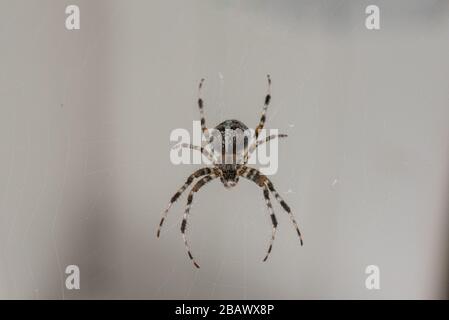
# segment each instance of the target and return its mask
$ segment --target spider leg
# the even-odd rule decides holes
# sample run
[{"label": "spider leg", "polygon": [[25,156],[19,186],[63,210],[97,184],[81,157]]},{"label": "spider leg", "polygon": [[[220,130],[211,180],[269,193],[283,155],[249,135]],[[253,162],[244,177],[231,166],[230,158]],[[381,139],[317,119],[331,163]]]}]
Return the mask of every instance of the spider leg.
[{"label": "spider leg", "polygon": [[272,234],[266,255],[262,261],[266,261],[268,257],[271,252],[273,243],[274,241],[278,223],[271,203],[269,195],[269,191],[267,187],[265,185],[263,188],[263,192],[267,207],[269,211],[272,223]]},{"label": "spider leg", "polygon": [[204,82],[204,78],[200,80],[200,81],[198,89],[198,104],[201,120],[201,125],[202,131],[205,135],[206,136],[206,140],[209,140],[208,134],[208,130],[206,126],[204,112],[204,103],[202,97],[202,87]]},{"label": "spider leg", "polygon": [[[267,76],[268,85],[267,88],[267,92],[265,97],[263,111],[262,109],[262,114],[258,125],[255,130],[253,140],[253,144],[256,144],[261,130],[263,129],[266,119],[266,113],[271,100],[271,78],[269,74]],[[248,158],[248,154],[249,152],[248,148],[245,148],[244,153],[244,158],[245,160]],[[244,164],[248,162],[244,161]]]},{"label": "spider leg", "polygon": [[198,105],[201,119],[200,117],[202,131],[206,139],[201,145],[201,148],[204,148],[209,145],[210,146],[212,153],[213,158],[215,159],[215,150],[214,150],[212,145],[210,145],[212,143],[214,136],[210,134],[209,130],[206,125],[205,117],[204,112],[204,101],[202,97],[202,90],[203,84],[205,80],[203,77],[200,81],[198,89]]},{"label": "spider leg", "polygon": [[261,129],[263,128],[266,120],[266,112],[270,103],[271,97],[271,80],[270,75],[267,75],[267,79],[268,83],[267,92],[265,98],[264,105],[261,117],[258,125],[256,128],[255,133],[255,135],[256,141],[258,137]]},{"label": "spider leg", "polygon": [[276,199],[280,204],[285,211],[289,214],[291,221],[293,224],[295,228],[300,239],[301,246],[303,245],[303,241],[301,233],[297,223],[292,213],[290,208],[275,189],[271,181],[267,178],[266,184],[268,188],[274,195]]},{"label": "spider leg", "polygon": [[268,142],[277,138],[284,138],[289,136],[286,134],[274,134],[274,135],[267,136],[265,140],[256,140],[246,151],[244,155],[243,163],[246,164],[248,161],[252,153],[256,150],[258,146]]},{"label": "spider leg", "polygon": [[242,166],[241,170],[237,173],[241,176],[254,182],[261,187],[267,186],[269,190],[275,197],[285,211],[289,214],[291,221],[295,228],[300,239],[301,246],[303,245],[303,241],[302,236],[297,223],[292,213],[290,208],[275,189],[272,182],[264,175],[260,171],[256,169],[245,166]]},{"label": "spider leg", "polygon": [[212,163],[212,164],[216,163],[216,160],[214,156],[204,147],[196,146],[192,144],[184,143],[180,143],[182,144],[175,145],[173,148],[173,149],[186,148],[199,151],[209,159]]},{"label": "spider leg", "polygon": [[198,192],[205,184],[214,179],[217,177],[215,174],[210,174],[203,177],[199,180],[196,183],[193,187],[188,196],[188,198],[183,218],[181,225],[181,231],[186,249],[189,257],[192,261],[196,268],[200,268],[198,264],[195,260],[192,254],[185,234],[187,225],[187,220],[190,210],[193,199],[193,197],[194,193]]},{"label": "spider leg", "polygon": [[167,207],[163,213],[157,232],[157,238],[158,236],[159,238],[161,229],[166,218],[169,210],[173,204],[175,202],[194,180],[196,178],[198,178],[202,176],[210,174],[212,170],[213,169],[205,167],[207,168],[202,168],[196,171],[188,177],[186,181],[182,187],[173,195]]},{"label": "spider leg", "polygon": [[201,145],[205,150],[208,146],[210,148],[210,152],[209,152],[215,160],[215,164],[219,162],[219,158],[221,154],[215,150],[214,139],[216,138],[221,139],[221,133],[217,130],[214,128],[210,128],[212,129],[207,129],[208,135],[204,141],[203,141]]}]

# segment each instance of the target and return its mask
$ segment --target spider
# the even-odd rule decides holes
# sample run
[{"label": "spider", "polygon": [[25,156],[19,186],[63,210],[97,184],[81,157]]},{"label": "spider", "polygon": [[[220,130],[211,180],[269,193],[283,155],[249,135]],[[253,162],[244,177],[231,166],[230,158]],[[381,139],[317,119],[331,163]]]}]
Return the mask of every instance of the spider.
[{"label": "spider", "polygon": [[[285,134],[270,135],[263,140],[258,140],[260,132],[264,127],[266,119],[266,112],[270,103],[271,97],[271,80],[270,75],[267,75],[268,86],[261,117],[259,123],[254,132],[252,143],[248,149],[246,144],[242,153],[243,161],[237,163],[235,155],[237,148],[233,148],[234,155],[232,163],[218,162],[206,148],[208,146],[212,148],[213,137],[209,136],[209,131],[206,125],[204,113],[204,104],[201,93],[203,85],[204,79],[201,79],[198,89],[198,104],[201,120],[201,129],[207,140],[200,146],[195,146],[191,144],[183,144],[176,146],[200,151],[212,162],[212,166],[205,167],[197,170],[188,177],[186,181],[181,187],[172,197],[163,213],[157,232],[157,236],[159,239],[161,229],[166,218],[169,210],[173,204],[190,185],[198,178],[188,195],[187,201],[181,225],[181,231],[188,256],[191,260],[196,268],[201,268],[191,253],[189,244],[186,237],[186,232],[187,222],[194,194],[200,190],[203,186],[218,177],[227,189],[236,186],[239,181],[240,176],[255,183],[262,189],[264,198],[270,215],[272,226],[272,232],[267,251],[263,261],[266,261],[272,249],[278,223],[270,199],[271,192],[282,207],[289,215],[299,237],[301,246],[303,245],[303,240],[297,223],[289,207],[276,190],[269,178],[256,169],[246,165],[251,154],[260,145],[273,139],[287,137]],[[237,120],[226,120],[213,129],[224,137],[225,130],[234,130],[239,129],[244,131],[248,129],[246,125]]]}]

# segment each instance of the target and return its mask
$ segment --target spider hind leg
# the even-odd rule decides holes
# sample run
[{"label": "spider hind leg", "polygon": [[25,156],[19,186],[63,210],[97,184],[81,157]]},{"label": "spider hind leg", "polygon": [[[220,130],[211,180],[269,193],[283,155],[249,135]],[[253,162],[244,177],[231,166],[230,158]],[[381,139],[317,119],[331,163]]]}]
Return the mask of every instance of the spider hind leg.
[{"label": "spider hind leg", "polygon": [[204,185],[217,177],[215,174],[210,174],[201,178],[193,187],[190,192],[188,196],[187,202],[183,218],[181,225],[181,231],[185,246],[189,257],[193,263],[196,268],[200,268],[199,264],[196,261],[191,252],[189,243],[186,236],[187,222],[188,215],[189,215],[194,193],[198,192]]},{"label": "spider hind leg", "polygon": [[171,207],[188,187],[189,187],[196,177],[197,178],[198,178],[202,176],[210,174],[212,171],[210,168],[206,167],[207,168],[202,168],[196,171],[188,177],[186,181],[181,187],[172,197],[168,204],[166,209],[164,211],[158,227],[157,233],[157,237],[159,238],[162,227],[168,214],[169,210]]},{"label": "spider hind leg", "polygon": [[263,193],[266,203],[267,207],[269,211],[272,223],[272,233],[269,244],[267,252],[263,260],[265,262],[270,254],[272,250],[273,244],[274,241],[278,223],[271,203],[269,195],[269,191],[267,187],[265,185],[263,189]]},{"label": "spider hind leg", "polygon": [[287,204],[282,198],[276,190],[273,185],[269,178],[264,175],[256,169],[245,166],[242,166],[241,170],[239,171],[239,175],[255,183],[260,187],[263,188],[267,187],[269,191],[273,194],[282,207],[289,215],[291,221],[294,226],[299,237],[301,246],[303,245],[303,241],[301,233],[298,225],[295,218],[292,213],[290,208]]},{"label": "spider hind leg", "polygon": [[280,204],[285,211],[289,214],[291,221],[294,226],[299,237],[301,246],[303,246],[303,239],[298,225],[292,213],[290,208],[275,189],[272,183],[267,178],[267,180],[266,184],[268,188],[274,195],[276,199]]}]

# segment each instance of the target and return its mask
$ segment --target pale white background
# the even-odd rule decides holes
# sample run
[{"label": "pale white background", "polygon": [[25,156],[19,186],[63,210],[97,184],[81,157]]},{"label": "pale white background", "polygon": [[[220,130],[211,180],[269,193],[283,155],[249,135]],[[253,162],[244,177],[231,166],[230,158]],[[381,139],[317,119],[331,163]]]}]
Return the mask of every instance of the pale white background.
[{"label": "pale white background", "polygon": [[[0,1],[0,298],[70,298],[262,298],[285,299],[314,298],[446,298],[448,282],[449,87],[449,3],[445,1],[45,1]],[[290,135],[279,144],[279,170],[272,180],[292,208],[303,230],[306,245],[302,248],[286,214],[275,204],[280,227],[270,260],[262,264],[271,229],[260,188],[243,180],[231,193],[218,182],[209,183],[195,199],[188,231],[193,251],[203,268],[195,270],[186,255],[179,228],[186,197],[181,198],[172,210],[160,240],[155,237],[157,225],[169,198],[197,166],[173,166],[169,160],[169,134],[173,128],[190,128],[199,117],[195,101],[198,80],[205,76],[205,112],[210,125],[235,117],[253,128],[258,121],[264,96],[266,72],[273,77],[273,97],[266,124]],[[64,288],[64,268],[71,263],[81,268],[81,290],[69,291]],[[65,7],[71,3],[81,6],[81,31],[65,30]],[[381,9],[381,31],[367,31],[364,25],[366,5],[377,4]],[[381,291],[366,290],[364,268],[373,263],[381,269]]]}]

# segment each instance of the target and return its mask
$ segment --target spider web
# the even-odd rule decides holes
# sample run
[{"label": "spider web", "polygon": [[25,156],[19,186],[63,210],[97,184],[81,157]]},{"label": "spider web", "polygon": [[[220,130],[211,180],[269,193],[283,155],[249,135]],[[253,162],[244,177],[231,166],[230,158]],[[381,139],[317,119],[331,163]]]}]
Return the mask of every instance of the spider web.
[{"label": "spider web", "polygon": [[[264,202],[261,191],[258,187],[257,196],[250,201],[258,203],[258,210],[249,214],[244,209],[234,210],[222,210],[214,211],[214,214],[219,214],[224,211],[229,211],[226,215],[231,222],[226,231],[232,230],[220,239],[222,252],[233,252],[232,257],[220,254],[214,255],[217,260],[211,271],[205,271],[212,266],[206,265],[199,270],[195,269],[191,282],[182,296],[168,294],[165,290],[177,273],[186,266],[174,264],[168,268],[169,272],[157,290],[157,296],[161,298],[208,299],[238,298],[243,299],[248,299],[248,261],[249,257],[248,252],[250,246],[248,242],[251,228],[254,233],[254,226],[259,225],[261,220],[266,222],[266,229],[259,231],[265,234],[264,239],[258,247],[261,258],[264,254],[270,238],[271,223],[269,219],[269,211]],[[195,228],[195,221],[189,224],[188,235],[198,235],[196,238],[194,251],[200,255],[206,252],[204,244],[208,241],[198,228]],[[224,75],[220,72],[217,77],[220,82],[218,98],[215,104],[219,106],[220,122],[224,119],[226,106],[221,101],[225,80]],[[280,186],[280,194],[295,194],[295,168],[293,170],[285,190]],[[204,219],[204,212],[195,214],[203,205],[194,206],[204,199],[196,194],[193,203],[190,220],[196,216],[200,216]],[[275,104],[269,107],[269,118],[271,122],[279,115],[282,108]],[[177,233],[178,221],[172,221],[166,227],[166,232],[172,236]],[[241,245],[239,250],[235,251],[235,238],[241,239]],[[294,124],[289,124],[289,131],[294,130]],[[176,204],[183,209],[183,202]],[[271,202],[276,205],[273,197]],[[255,187],[249,182],[250,187]],[[278,212],[278,216],[284,213]],[[240,274],[237,278],[234,274]],[[226,192],[223,196],[227,196]]]}]

